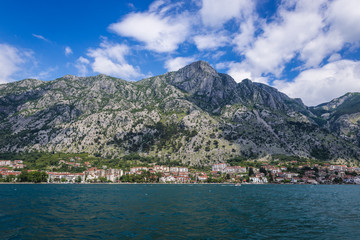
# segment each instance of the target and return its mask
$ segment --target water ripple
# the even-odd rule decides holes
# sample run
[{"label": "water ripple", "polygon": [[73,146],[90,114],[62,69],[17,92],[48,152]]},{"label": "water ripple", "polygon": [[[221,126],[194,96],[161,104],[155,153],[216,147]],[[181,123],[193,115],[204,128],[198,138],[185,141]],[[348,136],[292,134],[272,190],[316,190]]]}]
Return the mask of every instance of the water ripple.
[{"label": "water ripple", "polygon": [[360,186],[318,186],[296,185],[245,185],[240,188],[228,185],[108,185],[16,185],[16,192],[13,185],[0,185],[0,239],[169,239],[308,239],[312,238],[323,239],[356,239],[360,234],[360,205],[357,200],[360,195]]}]

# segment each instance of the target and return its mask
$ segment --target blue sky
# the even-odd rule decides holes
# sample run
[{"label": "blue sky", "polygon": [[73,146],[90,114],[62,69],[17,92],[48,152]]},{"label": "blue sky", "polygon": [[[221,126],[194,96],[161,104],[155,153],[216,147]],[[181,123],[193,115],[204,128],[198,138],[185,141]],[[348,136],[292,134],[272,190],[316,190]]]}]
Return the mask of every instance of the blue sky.
[{"label": "blue sky", "polygon": [[127,80],[136,80],[176,70],[193,61],[206,60],[220,72],[228,73],[238,82],[245,78],[268,84],[277,88],[292,97],[301,97],[306,105],[314,105],[327,101],[351,91],[360,91],[360,1],[356,0],[196,0],[173,1],[167,0],[143,1],[108,1],[50,1],[0,0],[0,84],[27,78],[52,80],[65,75],[89,76],[101,73]]}]

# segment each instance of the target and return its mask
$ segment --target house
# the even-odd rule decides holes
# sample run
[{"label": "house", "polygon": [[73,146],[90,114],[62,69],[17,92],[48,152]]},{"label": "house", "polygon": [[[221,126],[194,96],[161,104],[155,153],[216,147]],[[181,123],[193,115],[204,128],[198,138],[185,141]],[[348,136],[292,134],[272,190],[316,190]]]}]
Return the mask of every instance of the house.
[{"label": "house", "polygon": [[174,176],[170,175],[169,176],[161,177],[159,180],[159,181],[164,183],[169,182],[175,182],[176,180]]},{"label": "house", "polygon": [[330,165],[330,170],[333,171],[343,171],[347,170],[347,166],[345,165]]},{"label": "house", "polygon": [[262,183],[262,181],[260,177],[250,177],[250,182],[257,183]]},{"label": "house", "polygon": [[148,171],[148,168],[146,167],[134,167],[130,168],[130,173],[133,174],[139,171]]},{"label": "house", "polygon": [[177,167],[170,167],[170,171],[171,173],[175,173],[179,172],[179,168]]},{"label": "house", "polygon": [[121,169],[109,169],[105,170],[105,177],[106,177],[108,181],[110,181],[114,182],[120,179],[120,178],[123,174],[123,170]]},{"label": "house", "polygon": [[15,163],[14,168],[18,169],[22,169],[27,166],[21,163],[18,164],[16,164]]},{"label": "house", "polygon": [[236,166],[233,167],[235,168],[237,173],[246,173],[247,169],[246,171],[246,167]]},{"label": "house", "polygon": [[84,182],[85,180],[85,174],[83,173],[78,173],[60,172],[47,172],[48,176],[49,174],[48,181],[49,182],[64,182],[62,181],[69,182],[73,182],[73,183],[79,180],[80,178],[80,182]]},{"label": "house", "polygon": [[6,176],[18,176],[22,173],[19,171],[3,171],[5,172],[0,172],[0,173],[4,179]]},{"label": "house", "polygon": [[185,176],[175,176],[174,179],[175,177],[175,182],[180,183],[185,183],[190,182],[191,179],[189,177]]},{"label": "house", "polygon": [[249,181],[257,184],[267,183],[268,182],[266,177],[264,177],[256,176],[258,177],[254,176],[256,177],[252,177],[248,178],[251,180]]},{"label": "house", "polygon": [[154,171],[159,172],[163,172],[163,170],[162,166],[158,165],[155,165],[153,168]]},{"label": "house", "polygon": [[276,177],[275,180],[276,182],[280,182],[284,181],[284,178],[280,177]]},{"label": "house", "polygon": [[227,166],[227,164],[225,163],[220,163],[212,165],[212,171],[222,172]]},{"label": "house", "polygon": [[296,173],[293,173],[289,172],[291,173],[285,173],[285,177],[287,178],[291,178],[296,177],[300,174]]},{"label": "house", "polygon": [[13,164],[11,160],[0,160],[0,166],[12,166]]},{"label": "house", "polygon": [[201,175],[197,176],[197,179],[200,181],[207,181],[208,180],[208,176],[205,174],[206,175]]},{"label": "house", "polygon": [[187,177],[189,174],[188,172],[179,172],[178,175],[179,176]]},{"label": "house", "polygon": [[291,181],[292,183],[296,183],[300,181],[301,179],[298,177],[292,177]]},{"label": "house", "polygon": [[186,167],[179,167],[178,169],[179,173],[187,173],[188,172],[188,168]]},{"label": "house", "polygon": [[246,167],[234,166],[227,166],[229,167],[225,167],[221,172],[228,173],[245,173],[246,171]]}]

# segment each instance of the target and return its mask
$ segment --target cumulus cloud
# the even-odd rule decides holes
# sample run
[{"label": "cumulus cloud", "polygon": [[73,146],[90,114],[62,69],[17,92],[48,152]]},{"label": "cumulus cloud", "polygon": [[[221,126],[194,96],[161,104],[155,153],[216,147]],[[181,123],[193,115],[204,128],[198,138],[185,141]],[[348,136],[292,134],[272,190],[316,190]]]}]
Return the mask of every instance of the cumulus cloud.
[{"label": "cumulus cloud", "polygon": [[250,79],[250,80],[266,84],[268,84],[268,80],[267,77],[264,77],[260,75],[256,75],[252,72],[249,69],[246,65],[247,64],[241,63],[232,62],[228,62],[224,64],[219,64],[219,67],[224,68],[228,68],[228,72],[227,73],[232,77],[233,77],[236,82],[240,82],[245,79]]},{"label": "cumulus cloud", "polygon": [[[126,62],[125,56],[130,54],[130,49],[127,45],[123,44],[116,44],[110,43],[104,40],[100,45],[100,47],[95,49],[89,49],[88,56],[94,59],[91,65],[93,71],[113,76],[128,79],[132,79],[136,78],[144,76],[140,73],[140,69],[131,65]],[[85,59],[81,59],[82,63],[86,63]]]},{"label": "cumulus cloud", "polygon": [[359,42],[360,38],[360,29],[358,25],[360,21],[360,13],[359,15],[360,2],[357,0],[334,0],[329,6],[327,20],[331,25],[330,30],[339,32],[343,37],[345,42]]},{"label": "cumulus cloud", "polygon": [[88,59],[81,56],[76,60],[75,67],[76,67],[78,71],[78,75],[81,76],[86,76],[88,72],[88,67],[90,63],[90,61]]},{"label": "cumulus cloud", "polygon": [[217,48],[225,46],[230,40],[226,33],[221,32],[216,34],[215,33],[211,34],[199,35],[194,37],[194,41],[196,45],[199,50],[210,50],[217,49]]},{"label": "cumulus cloud", "polygon": [[246,60],[255,74],[266,73],[272,73],[278,76],[282,73],[285,64],[295,57],[298,51],[306,45],[310,41],[317,36],[320,30],[324,25],[322,18],[319,12],[322,5],[323,1],[302,0],[304,1],[298,1],[293,11],[292,8],[288,9],[286,5],[278,7],[278,20],[264,26],[262,35],[258,37],[253,45],[253,47],[245,51]]},{"label": "cumulus cloud", "polygon": [[280,81],[275,81],[273,85],[291,97],[299,97],[308,105],[317,105],[321,103],[329,101],[348,92],[360,91],[360,61],[342,60],[333,62],[329,63],[322,67],[306,70],[300,73],[298,77],[296,77],[294,81],[290,82]]},{"label": "cumulus cloud", "polygon": [[171,52],[177,49],[179,44],[185,41],[189,33],[190,29],[189,17],[186,13],[182,14],[174,14],[168,15],[166,13],[178,5],[167,5],[163,6],[165,2],[163,1],[156,1],[150,6],[149,11],[129,14],[120,21],[109,26],[110,30],[121,36],[130,37],[144,43],[146,49],[161,53],[164,52]]},{"label": "cumulus cloud", "polygon": [[[360,35],[360,29],[356,26],[360,19],[360,15],[357,10],[360,6],[359,1],[355,0],[336,0],[332,1],[324,0],[315,1],[311,0],[304,0],[300,1],[283,1],[273,18],[273,20],[262,24],[259,29],[256,29],[254,24],[257,18],[255,12],[240,24],[240,33],[234,38],[233,42],[236,46],[236,50],[245,58],[237,67],[238,72],[245,68],[245,73],[250,72],[255,76],[261,76],[272,74],[277,77],[281,77],[286,65],[297,59],[303,62],[297,69],[307,69],[321,65],[327,58],[341,50],[347,43],[354,44],[359,43]],[[260,29],[262,33],[255,37],[254,32]]]},{"label": "cumulus cloud", "polygon": [[21,70],[21,67],[32,54],[32,52],[23,50],[21,51],[15,47],[12,46],[8,44],[0,44],[0,83],[5,83],[9,82],[13,80],[12,76]]},{"label": "cumulus cloud", "polygon": [[169,71],[174,71],[178,70],[183,67],[189,64],[190,63],[195,61],[195,58],[191,57],[175,57],[177,58],[173,58],[166,61],[164,67]]},{"label": "cumulus cloud", "polygon": [[72,54],[73,53],[72,49],[68,46],[66,46],[65,49],[65,55],[68,56]]},{"label": "cumulus cloud", "polygon": [[336,61],[341,59],[341,55],[337,53],[332,54],[328,59],[328,62],[331,62]]},{"label": "cumulus cloud", "polygon": [[216,0],[202,0],[202,7],[200,11],[201,18],[204,25],[210,27],[217,28],[222,27],[223,24],[230,20],[234,18],[241,18],[245,15],[249,15],[249,12],[252,12],[252,8],[253,4],[250,0],[220,0],[222,1]]},{"label": "cumulus cloud", "polygon": [[232,42],[236,47],[235,48],[236,51],[241,53],[250,47],[251,43],[253,42],[255,37],[254,35],[256,30],[255,26],[255,22],[257,19],[257,17],[255,13],[254,16],[249,16],[241,23],[240,28],[240,33],[238,33],[235,37]]}]

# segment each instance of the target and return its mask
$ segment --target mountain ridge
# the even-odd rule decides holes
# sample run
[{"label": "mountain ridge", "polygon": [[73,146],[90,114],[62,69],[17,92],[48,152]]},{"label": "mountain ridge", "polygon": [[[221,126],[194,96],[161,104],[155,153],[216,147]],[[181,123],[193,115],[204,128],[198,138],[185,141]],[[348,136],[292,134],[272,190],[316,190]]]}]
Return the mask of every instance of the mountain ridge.
[{"label": "mountain ridge", "polygon": [[[78,77],[69,75],[50,81],[43,81],[26,79],[18,82],[0,85],[0,152],[44,151],[51,152],[86,152],[108,157],[120,157],[132,153],[155,157],[165,161],[174,160],[193,165],[206,165],[236,157],[255,158],[273,154],[281,154],[328,159],[359,159],[360,150],[358,142],[359,126],[345,117],[346,121],[333,123],[320,114],[319,108],[305,106],[301,100],[291,98],[272,87],[246,79],[239,83],[226,74],[219,73],[204,61],[198,61],[176,71],[134,82],[130,82],[101,74],[90,77]],[[352,123],[351,127],[352,137],[343,134],[348,120]],[[347,116],[345,112],[341,117]]]}]

